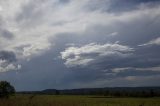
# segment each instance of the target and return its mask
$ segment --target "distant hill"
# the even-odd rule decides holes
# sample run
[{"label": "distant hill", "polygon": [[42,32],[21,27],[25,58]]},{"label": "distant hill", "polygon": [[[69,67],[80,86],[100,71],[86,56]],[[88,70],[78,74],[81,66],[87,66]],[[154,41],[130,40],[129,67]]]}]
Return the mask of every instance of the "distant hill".
[{"label": "distant hill", "polygon": [[60,90],[52,89],[48,89],[40,91],[31,91],[27,92],[27,91],[22,92],[18,92],[18,93],[29,94],[49,94],[60,95],[58,94],[65,95],[97,95],[110,96],[114,97],[112,96],[126,97],[130,97],[128,96],[135,97],[157,97],[159,96],[160,98],[160,87],[106,87],[104,88],[89,88],[73,89],[68,89]]}]

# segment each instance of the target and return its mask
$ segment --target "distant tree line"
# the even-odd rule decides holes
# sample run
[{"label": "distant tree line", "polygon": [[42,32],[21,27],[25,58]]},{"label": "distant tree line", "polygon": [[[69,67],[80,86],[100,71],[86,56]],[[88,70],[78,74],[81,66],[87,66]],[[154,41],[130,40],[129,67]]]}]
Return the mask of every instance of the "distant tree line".
[{"label": "distant tree line", "polygon": [[97,88],[86,89],[82,89],[68,90],[69,91],[65,90],[60,91],[60,94],[66,94],[81,95],[100,95],[112,97],[160,97],[160,90],[159,86],[158,88],[154,87],[156,88],[145,87],[141,88],[141,87],[134,88],[130,88],[120,87],[122,88],[117,87],[115,88],[99,88],[95,89]]},{"label": "distant tree line", "polygon": [[89,88],[77,89],[61,90],[51,89],[47,89],[42,91],[26,92],[20,92],[18,93],[29,94],[27,93],[34,94],[41,94],[58,95],[98,95],[112,97],[160,97],[160,87],[116,87],[114,88]]}]

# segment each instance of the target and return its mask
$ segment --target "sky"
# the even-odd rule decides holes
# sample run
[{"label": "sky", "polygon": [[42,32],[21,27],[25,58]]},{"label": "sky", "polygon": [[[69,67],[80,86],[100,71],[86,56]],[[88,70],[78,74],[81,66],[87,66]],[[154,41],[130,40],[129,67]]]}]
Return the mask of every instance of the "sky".
[{"label": "sky", "polygon": [[58,89],[88,88],[105,87],[126,87],[149,86],[160,86],[159,79],[160,81],[160,1],[158,0],[0,0],[0,80],[5,80],[10,82],[16,89],[18,91],[42,90],[51,88]]}]

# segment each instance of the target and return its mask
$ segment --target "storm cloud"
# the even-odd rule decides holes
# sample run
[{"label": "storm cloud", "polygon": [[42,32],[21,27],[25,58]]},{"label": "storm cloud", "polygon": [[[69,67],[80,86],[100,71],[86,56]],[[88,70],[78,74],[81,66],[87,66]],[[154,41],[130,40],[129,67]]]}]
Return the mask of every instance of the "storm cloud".
[{"label": "storm cloud", "polygon": [[62,88],[95,87],[118,86],[148,86],[152,85],[159,86],[158,80],[160,79],[160,73],[159,69],[160,65],[160,34],[159,30],[160,26],[160,4],[159,0],[101,0],[21,0],[6,0],[4,1],[0,1],[0,74],[0,80],[7,80],[14,84],[18,90],[37,90],[49,88]]}]

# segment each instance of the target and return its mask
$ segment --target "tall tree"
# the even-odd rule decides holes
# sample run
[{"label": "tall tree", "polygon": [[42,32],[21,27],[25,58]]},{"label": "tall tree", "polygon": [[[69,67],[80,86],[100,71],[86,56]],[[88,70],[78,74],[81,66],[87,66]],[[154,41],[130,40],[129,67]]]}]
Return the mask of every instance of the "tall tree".
[{"label": "tall tree", "polygon": [[8,98],[9,96],[10,95],[11,95],[15,93],[15,89],[14,88],[9,82],[5,81],[0,81],[0,98]]}]

